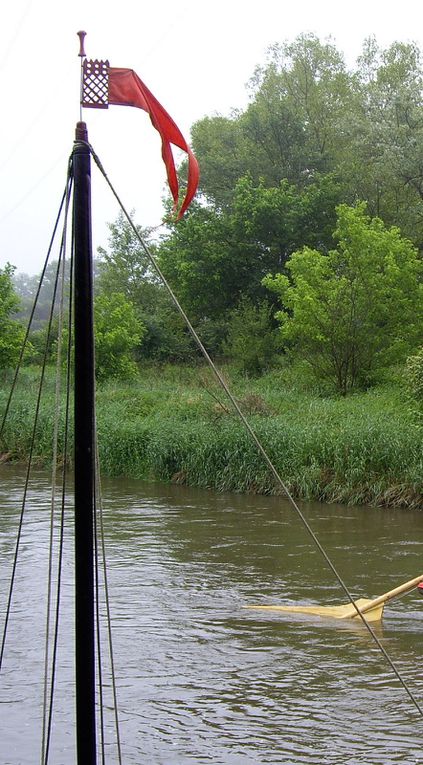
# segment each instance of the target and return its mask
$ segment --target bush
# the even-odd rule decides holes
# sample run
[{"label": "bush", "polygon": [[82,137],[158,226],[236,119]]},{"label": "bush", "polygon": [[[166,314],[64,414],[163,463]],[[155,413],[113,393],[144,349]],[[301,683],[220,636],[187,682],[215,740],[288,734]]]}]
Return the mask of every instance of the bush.
[{"label": "bush", "polygon": [[272,327],[272,313],[270,305],[265,301],[256,306],[249,298],[243,298],[235,310],[231,314],[228,326],[228,338],[223,344],[223,350],[232,360],[239,371],[252,376],[259,375],[270,366],[276,355],[278,347],[278,331]]},{"label": "bush", "polygon": [[280,297],[283,308],[277,315],[281,325],[281,335],[286,345],[295,349],[300,357],[307,359],[320,378],[333,381],[342,395],[355,389],[368,387],[374,380],[379,370],[385,366],[404,361],[407,355],[416,347],[423,330],[423,265],[415,248],[394,228],[387,229],[380,219],[367,217],[364,203],[352,208],[342,204],[337,208],[338,224],[335,234],[339,246],[327,254],[308,248],[293,253],[286,265],[289,275],[281,274],[266,277],[262,283]]},{"label": "bush", "polygon": [[420,409],[423,411],[423,345],[415,355],[408,357],[405,370],[405,375],[407,388],[411,396],[417,403]]},{"label": "bush", "polygon": [[96,375],[100,382],[108,378],[129,379],[137,375],[137,367],[133,358],[134,351],[141,341],[145,333],[144,325],[137,317],[133,305],[120,293],[106,294],[102,293],[95,298],[95,335]]}]

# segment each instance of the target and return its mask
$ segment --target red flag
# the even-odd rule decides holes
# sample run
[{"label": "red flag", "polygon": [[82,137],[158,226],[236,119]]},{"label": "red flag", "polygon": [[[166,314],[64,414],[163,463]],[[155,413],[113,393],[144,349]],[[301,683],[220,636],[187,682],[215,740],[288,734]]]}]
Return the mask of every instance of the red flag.
[{"label": "red flag", "polygon": [[179,220],[187,209],[195,194],[198,185],[199,175],[199,167],[195,157],[176,124],[167,112],[133,70],[108,67],[108,104],[134,106],[142,109],[149,113],[152,124],[160,134],[162,141],[162,155],[166,168],[169,185],[174,201],[175,211],[178,207],[179,195],[179,187],[171,143],[188,153],[188,182],[186,194],[178,213],[177,219]]}]

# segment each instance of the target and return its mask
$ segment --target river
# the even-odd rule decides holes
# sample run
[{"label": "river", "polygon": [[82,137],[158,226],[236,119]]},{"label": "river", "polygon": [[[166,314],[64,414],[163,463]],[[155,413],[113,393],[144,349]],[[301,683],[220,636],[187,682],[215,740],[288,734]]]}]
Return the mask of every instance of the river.
[{"label": "river", "polygon": [[[344,603],[345,596],[290,505],[280,498],[224,494],[124,479],[103,481],[105,528],[123,757],[127,765],[199,765],[354,764],[423,763],[423,721],[362,624],[297,615],[244,610],[250,603]],[[47,476],[39,471],[31,484],[0,691],[0,754],[2,765],[32,765],[40,760],[40,746],[47,551],[50,490]],[[300,506],[354,596],[376,596],[423,572],[423,517],[422,513],[305,503]],[[74,733],[72,606],[72,522],[69,516],[66,523],[62,612],[50,763],[68,765],[75,762]],[[416,591],[387,605],[382,625],[376,632],[421,706],[423,702],[422,652],[423,638],[423,600]],[[0,606],[3,615],[25,472],[11,465],[0,467]],[[107,763],[118,762],[112,740],[110,703],[106,698]]]}]

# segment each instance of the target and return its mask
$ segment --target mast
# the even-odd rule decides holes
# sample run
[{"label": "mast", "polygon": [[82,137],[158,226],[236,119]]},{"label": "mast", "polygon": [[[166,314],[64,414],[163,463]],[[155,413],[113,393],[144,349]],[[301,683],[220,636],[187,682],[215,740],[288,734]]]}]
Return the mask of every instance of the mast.
[{"label": "mast", "polygon": [[78,765],[96,765],[95,688],[95,646],[94,535],[95,477],[94,419],[95,415],[94,400],[95,391],[94,370],[93,287],[92,264],[91,197],[90,153],[86,123],[80,121],[76,127],[76,138],[73,153],[74,190],[73,209],[74,263],[74,323],[75,369],[74,417],[75,443],[74,451],[75,533],[75,616],[77,761]]}]

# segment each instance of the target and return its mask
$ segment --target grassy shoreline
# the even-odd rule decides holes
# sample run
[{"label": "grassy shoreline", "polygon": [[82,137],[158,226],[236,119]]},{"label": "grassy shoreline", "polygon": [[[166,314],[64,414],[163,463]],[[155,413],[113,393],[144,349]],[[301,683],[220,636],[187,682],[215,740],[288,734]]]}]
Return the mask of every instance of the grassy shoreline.
[{"label": "grassy shoreline", "polygon": [[[423,429],[421,420],[411,411],[400,384],[393,382],[344,399],[324,396],[311,388],[299,373],[281,369],[250,382],[225,370],[232,391],[291,493],[299,499],[405,508],[423,509]],[[272,494],[280,493],[263,459],[208,371],[201,367],[147,367],[136,382],[129,384],[109,383],[98,390],[97,411],[101,466],[104,474],[175,482],[220,491],[249,492]],[[36,369],[25,369],[8,417],[0,449],[8,459],[22,461],[28,457],[36,395]],[[54,415],[54,384],[49,375],[41,406],[35,453],[38,463],[49,462],[52,453],[51,432]],[[5,380],[0,387],[0,415],[5,407],[7,385]],[[59,452],[63,447],[63,429],[61,425],[59,435]]]}]

